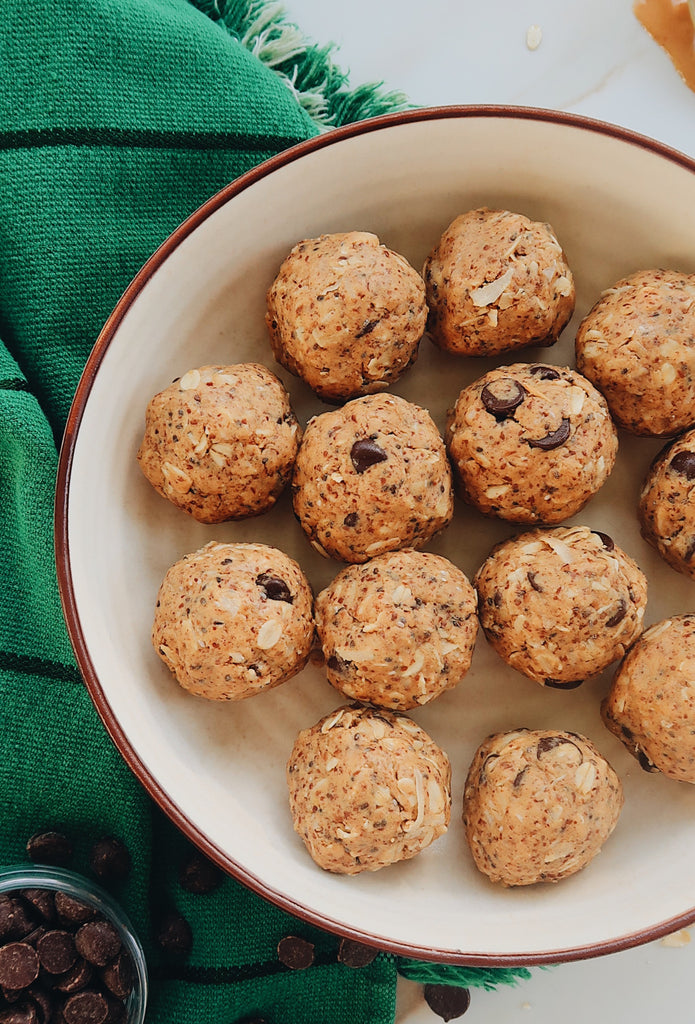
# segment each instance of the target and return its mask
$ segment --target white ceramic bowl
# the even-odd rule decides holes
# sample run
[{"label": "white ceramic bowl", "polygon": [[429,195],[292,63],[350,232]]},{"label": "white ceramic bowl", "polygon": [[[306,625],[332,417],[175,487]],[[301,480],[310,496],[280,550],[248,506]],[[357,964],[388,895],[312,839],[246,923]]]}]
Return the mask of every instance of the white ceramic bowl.
[{"label": "white ceramic bowl", "polygon": [[[263,321],[265,291],[290,247],[301,238],[348,229],[369,229],[419,267],[444,228],[459,212],[482,205],[512,209],[554,225],[579,284],[576,316],[555,348],[517,353],[514,358],[572,364],[575,326],[604,289],[632,270],[660,265],[695,272],[695,164],[684,156],[615,127],[545,110],[451,107],[396,115],[338,130],[285,152],[234,182],[200,209],[156,252],[123,296],[94,348],[75,398],[61,455],[56,524],[58,569],[67,622],[82,672],[104,723],[138,778],[182,830],[219,864],[268,899],[326,928],[411,956],[486,966],[551,962],[599,955],[655,938],[695,920],[695,787],[645,773],[600,723],[599,704],[609,682],[609,672],[571,692],[544,689],[507,668],[481,637],[467,679],[413,716],[448,753],[452,761],[454,809],[449,833],[417,858],[372,874],[341,878],[317,868],[292,830],[285,785],[285,765],[297,732],[343,702],[316,666],[281,687],[238,704],[214,704],[183,693],[156,656],[149,639],[155,594],[168,565],[210,539],[266,541],[297,557],[318,591],[341,567],[317,556],[301,533],[286,498],[266,517],[217,527],[201,526],[157,496],[141,475],[135,459],[149,397],[188,368],[206,363],[260,360],[276,370]],[[474,750],[487,733],[519,726],[569,728],[592,737],[622,776],[627,801],[619,825],[599,856],[584,870],[558,884],[507,890],[491,885],[472,865],[459,819],[463,781]],[[651,580],[647,622],[693,609],[694,584],[667,567],[641,539],[634,510],[641,478],[661,442],[622,436],[618,465],[602,492],[574,520],[608,533],[641,564]],[[492,364],[446,356],[424,339],[418,360],[392,391],[428,407],[439,425],[458,391]],[[454,523],[431,547],[453,559],[472,577],[493,543],[514,531],[459,505]],[[281,371],[301,421],[323,408],[300,382]]]}]

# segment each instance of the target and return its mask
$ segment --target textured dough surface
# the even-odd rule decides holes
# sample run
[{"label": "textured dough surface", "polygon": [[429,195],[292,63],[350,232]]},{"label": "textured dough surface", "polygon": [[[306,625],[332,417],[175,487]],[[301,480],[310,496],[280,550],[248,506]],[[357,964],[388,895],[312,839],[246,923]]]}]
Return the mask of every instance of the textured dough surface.
[{"label": "textured dough surface", "polygon": [[315,624],[324,654],[328,679],[334,687],[348,697],[395,710],[406,710],[428,702],[459,683],[469,669],[478,629],[476,593],[464,573],[446,558],[427,552],[405,550],[381,555],[364,564],[347,566],[315,599]]},{"label": "textured dough surface", "polygon": [[597,854],[617,824],[624,800],[620,780],[610,765],[590,740],[573,732],[524,729],[490,736],[477,750],[468,773],[464,793],[463,818],[466,835],[476,866],[493,881],[508,886],[530,885],[540,882],[556,882],[584,868]]},{"label": "textured dough surface", "polygon": [[604,293],[580,324],[576,339],[576,366],[605,396],[612,414],[618,425],[635,434],[647,436],[673,436],[695,424],[695,350],[694,333],[695,303],[695,276],[663,269],[641,271],[622,279]]},{"label": "textured dough surface", "polygon": [[137,456],[143,474],[160,494],[200,522],[215,523],[257,515],[271,508],[290,479],[301,435],[301,431],[282,382],[262,364],[247,363],[227,366],[205,366],[190,370],[153,398],[147,407],[145,431]]},{"label": "textured dough surface", "polygon": [[618,437],[604,398],[584,377],[569,368],[539,364],[514,364],[493,369],[462,391],[447,417],[446,444],[452,462],[457,490],[465,500],[486,515],[524,524],[558,524],[580,510],[601,488],[613,468],[618,448]]},{"label": "textured dough surface", "polygon": [[481,208],[461,214],[447,228],[425,262],[423,273],[429,310],[428,329],[439,348],[461,355],[488,356],[532,345],[553,345],[571,318],[575,303],[575,288],[572,274],[562,249],[551,227],[514,212]]},{"label": "textured dough surface", "polygon": [[670,778],[695,784],[695,614],[686,614],[661,621],[650,627],[629,650],[615,674],[609,694],[602,703],[601,712],[607,728],[617,736],[646,770],[658,770]]},{"label": "textured dough surface", "polygon": [[638,514],[642,535],[671,567],[695,580],[695,430],[689,430],[665,446],[651,465],[642,487],[638,507]]},{"label": "textured dough surface", "polygon": [[639,636],[646,607],[648,581],[635,562],[608,537],[581,526],[527,531],[496,546],[479,570],[474,581],[479,597],[479,613],[485,636],[504,661],[528,677],[548,686],[570,686],[598,673],[623,656],[628,646]]},{"label": "textured dough surface", "polygon": [[450,817],[450,763],[445,753],[409,717],[367,707],[345,706],[330,713],[314,726],[299,733],[287,766],[290,807],[296,833],[300,835],[316,864],[328,871],[350,875],[365,871],[373,871],[417,855],[447,830]]},{"label": "textured dough surface", "polygon": [[304,668],[313,642],[312,592],[299,565],[282,551],[268,545],[252,543],[219,543],[213,541],[175,563],[167,572],[158,592],[152,635],[153,646],[183,688],[194,694],[213,700],[241,700],[285,681]]},{"label": "textured dough surface", "polygon": [[380,244],[376,234],[355,231],[328,235],[299,242],[287,256],[267,294],[266,322],[274,355],[291,372],[303,379],[317,394],[328,400],[343,399],[387,389],[415,360],[426,323],[425,287],[421,278],[405,258]]},{"label": "textured dough surface", "polygon": [[297,457],[292,484],[294,509],[305,533],[318,551],[346,562],[359,563],[384,552],[412,546],[418,548],[447,526],[453,516],[453,492],[451,472],[443,441],[428,411],[395,395],[372,395],[353,400],[340,409],[320,414],[308,422]]}]

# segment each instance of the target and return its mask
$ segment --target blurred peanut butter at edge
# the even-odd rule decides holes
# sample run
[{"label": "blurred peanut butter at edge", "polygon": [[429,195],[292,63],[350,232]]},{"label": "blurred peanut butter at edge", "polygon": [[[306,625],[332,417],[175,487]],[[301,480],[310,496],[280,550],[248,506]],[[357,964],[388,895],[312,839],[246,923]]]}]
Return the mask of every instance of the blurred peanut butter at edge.
[{"label": "blurred peanut butter at edge", "polygon": [[633,7],[634,14],[651,36],[666,52],[683,80],[691,90],[695,91],[695,0],[635,0]]}]

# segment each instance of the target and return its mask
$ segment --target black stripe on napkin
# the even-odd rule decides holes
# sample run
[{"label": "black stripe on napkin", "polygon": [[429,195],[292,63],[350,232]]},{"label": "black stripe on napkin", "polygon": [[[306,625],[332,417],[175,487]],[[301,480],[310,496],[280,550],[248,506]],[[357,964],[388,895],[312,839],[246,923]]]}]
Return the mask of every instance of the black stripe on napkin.
[{"label": "black stripe on napkin", "polygon": [[0,670],[5,670],[52,679],[59,681],[82,684],[83,680],[77,668],[54,661],[33,656],[22,655],[7,651],[0,650]]},{"label": "black stripe on napkin", "polygon": [[6,378],[4,379],[0,379],[0,390],[29,392],[29,386],[27,382],[24,378]]},{"label": "black stripe on napkin", "polygon": [[0,150],[29,149],[64,146],[81,147],[123,147],[157,149],[218,150],[257,152],[275,151],[287,148],[303,140],[303,138],[274,135],[239,134],[221,131],[174,131],[101,127],[90,128],[53,127],[49,128],[8,131],[0,133]]}]

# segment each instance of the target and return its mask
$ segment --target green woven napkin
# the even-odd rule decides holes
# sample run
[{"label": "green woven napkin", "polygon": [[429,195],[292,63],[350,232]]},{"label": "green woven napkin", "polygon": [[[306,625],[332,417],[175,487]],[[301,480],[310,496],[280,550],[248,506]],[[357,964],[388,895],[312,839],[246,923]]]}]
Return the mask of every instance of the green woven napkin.
[{"label": "green woven napkin", "polygon": [[[57,449],[79,374],[101,327],[125,286],[158,244],[205,199],[252,166],[331,123],[342,123],[392,107],[395,99],[368,88],[350,92],[324,49],[299,47],[296,30],[277,20],[277,5],[227,0],[64,0],[4,1],[0,38],[0,571],[3,584],[0,626],[0,864],[26,860],[26,840],[37,831],[56,829],[74,841],[73,868],[87,873],[91,843],[104,833],[119,836],[131,850],[132,871],[114,890],[144,941],[151,977],[148,1021],[177,1024],[262,1018],[270,1024],[380,1024],[394,1021],[397,970],[417,978],[419,966],[383,954],[359,971],[337,961],[338,939],[293,919],[228,878],[214,893],[192,895],[180,885],[179,870],[189,851],[186,841],[155,807],[124,764],[101,725],[76,668],[64,626],[55,579],[52,518]],[[151,938],[155,913],[171,904],[192,925],[193,947],[187,959],[168,957]],[[287,933],[301,936],[315,943],[314,966],[291,971],[278,960],[277,944]],[[443,982],[488,985],[511,978],[470,971],[460,977],[444,974]]]}]

